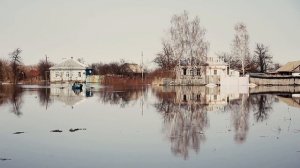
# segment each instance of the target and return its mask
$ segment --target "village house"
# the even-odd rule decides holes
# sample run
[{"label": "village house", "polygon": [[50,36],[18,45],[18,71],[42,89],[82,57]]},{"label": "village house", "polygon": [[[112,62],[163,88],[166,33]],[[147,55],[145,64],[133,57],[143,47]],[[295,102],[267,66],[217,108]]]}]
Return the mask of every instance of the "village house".
[{"label": "village house", "polygon": [[143,71],[141,66],[137,64],[133,63],[124,63],[121,68],[122,68],[124,74],[131,75],[140,75]]},{"label": "village house", "polygon": [[300,76],[300,61],[291,61],[293,62],[289,62],[280,68],[276,70],[277,73],[281,75],[285,75]]},{"label": "village house", "polygon": [[181,64],[176,66],[176,76],[175,85],[200,85],[213,84],[220,85],[221,83],[220,81],[222,77],[239,77],[239,72],[231,69],[230,70],[228,64],[223,61],[222,59],[215,57],[207,57],[207,59],[205,63],[204,64],[192,65],[186,61],[182,61],[179,63]]},{"label": "village house", "polygon": [[86,80],[86,72],[87,66],[71,58],[66,60],[61,63],[54,66],[50,68],[50,82],[61,82],[76,81],[85,82]]}]

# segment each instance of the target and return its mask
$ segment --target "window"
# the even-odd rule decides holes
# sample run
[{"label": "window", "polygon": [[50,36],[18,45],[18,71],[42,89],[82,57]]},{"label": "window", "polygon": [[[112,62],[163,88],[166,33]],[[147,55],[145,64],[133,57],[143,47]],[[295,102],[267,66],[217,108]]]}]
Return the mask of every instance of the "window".
[{"label": "window", "polygon": [[201,100],[201,95],[198,94],[196,100],[199,101]]},{"label": "window", "polygon": [[186,102],[187,102],[187,96],[185,95],[183,95],[183,101]]},{"label": "window", "polygon": [[201,71],[199,67],[197,70],[197,75],[200,76],[201,76]]},{"label": "window", "polygon": [[56,78],[60,76],[58,70],[57,72],[56,70],[55,75]]},{"label": "window", "polygon": [[190,71],[190,75],[194,76],[194,70],[192,68]]},{"label": "window", "polygon": [[214,70],[214,75],[217,75],[217,70]]},{"label": "window", "polygon": [[187,69],[185,68],[183,68],[183,75],[186,75],[187,73]]},{"label": "window", "polygon": [[81,72],[78,72],[78,77],[81,77]]}]

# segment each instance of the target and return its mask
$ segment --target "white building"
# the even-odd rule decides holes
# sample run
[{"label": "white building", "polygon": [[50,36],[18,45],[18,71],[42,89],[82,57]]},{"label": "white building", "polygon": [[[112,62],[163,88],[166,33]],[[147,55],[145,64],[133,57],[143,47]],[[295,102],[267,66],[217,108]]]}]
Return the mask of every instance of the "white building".
[{"label": "white building", "polygon": [[58,82],[77,81],[84,82],[86,79],[86,71],[87,66],[71,58],[66,60],[61,63],[54,66],[50,68],[50,82]]},{"label": "white building", "polygon": [[178,85],[204,85],[209,84],[211,83],[220,85],[221,84],[220,79],[226,77],[239,77],[239,72],[231,69],[230,70],[228,64],[223,61],[222,59],[215,57],[207,57],[207,59],[205,63],[201,65],[192,66],[188,63],[184,63],[180,65],[177,65],[176,70],[176,77],[175,84]]}]

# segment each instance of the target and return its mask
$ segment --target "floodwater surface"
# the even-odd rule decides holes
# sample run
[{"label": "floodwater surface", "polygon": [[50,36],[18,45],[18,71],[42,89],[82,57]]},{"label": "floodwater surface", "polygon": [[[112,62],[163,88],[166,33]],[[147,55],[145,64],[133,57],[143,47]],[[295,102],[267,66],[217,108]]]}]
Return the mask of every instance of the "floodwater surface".
[{"label": "floodwater surface", "polygon": [[226,167],[235,168],[244,167],[296,168],[300,167],[300,95],[299,87],[284,88],[280,91],[276,88],[258,88],[251,89],[247,88],[169,87],[159,87],[141,86],[123,87],[85,86],[83,90],[72,90],[70,85],[32,86],[22,86],[14,87],[7,85],[0,86],[0,168],[30,168],[53,167],[57,168],[108,167],[150,168],[155,167]]}]

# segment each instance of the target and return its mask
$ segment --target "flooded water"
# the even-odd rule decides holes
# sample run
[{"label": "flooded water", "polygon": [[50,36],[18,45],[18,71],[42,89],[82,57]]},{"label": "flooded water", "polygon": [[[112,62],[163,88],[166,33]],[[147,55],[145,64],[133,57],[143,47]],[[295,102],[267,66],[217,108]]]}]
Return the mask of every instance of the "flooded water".
[{"label": "flooded water", "polygon": [[36,86],[22,86],[15,88],[7,85],[0,87],[0,168],[21,168],[28,167],[32,168],[51,167],[61,168],[90,167],[152,167],[229,167],[234,168],[242,167],[287,168],[300,167],[300,95],[299,87],[277,88],[258,88],[250,89],[246,88],[170,87],[152,87],[148,86],[130,87],[106,87],[95,85],[86,87],[82,90],[72,90],[70,86],[66,85]]}]

